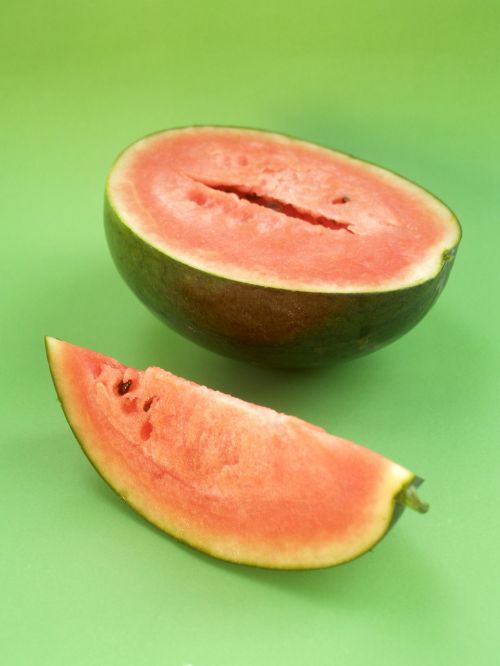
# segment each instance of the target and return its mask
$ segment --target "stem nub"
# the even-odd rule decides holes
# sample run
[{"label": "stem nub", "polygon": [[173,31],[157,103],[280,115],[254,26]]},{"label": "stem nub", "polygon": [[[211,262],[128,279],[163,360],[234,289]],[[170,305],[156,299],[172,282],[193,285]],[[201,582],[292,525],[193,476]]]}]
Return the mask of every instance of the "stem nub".
[{"label": "stem nub", "polygon": [[396,497],[396,501],[404,506],[420,513],[426,513],[429,509],[429,504],[420,499],[417,493],[416,486],[412,483],[400,491]]}]

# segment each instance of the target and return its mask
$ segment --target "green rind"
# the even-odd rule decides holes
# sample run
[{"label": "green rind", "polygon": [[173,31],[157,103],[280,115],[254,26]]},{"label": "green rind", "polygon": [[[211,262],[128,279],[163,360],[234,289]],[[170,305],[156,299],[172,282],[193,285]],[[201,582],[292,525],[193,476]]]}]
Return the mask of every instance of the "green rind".
[{"label": "green rind", "polygon": [[316,564],[309,562],[303,565],[296,565],[272,566],[249,560],[240,560],[223,557],[219,554],[201,546],[198,542],[191,542],[187,539],[180,537],[172,531],[168,531],[159,523],[139,509],[130,499],[121,493],[107,476],[106,470],[98,466],[88,451],[85,442],[85,436],[74,427],[70,409],[66,404],[56,378],[55,365],[56,361],[52,356],[47,336],[45,339],[45,347],[48,363],[56,394],[68,424],[84,455],[101,478],[131,509],[163,533],[196,550],[221,560],[236,564],[259,568],[282,570],[299,570],[322,569],[347,563],[372,550],[385,536],[401,516],[406,507],[397,498],[410,487],[418,487],[423,481],[418,477],[414,475],[400,486],[394,493],[390,500],[391,506],[385,528],[377,539],[368,544],[352,556],[348,558],[327,563]]},{"label": "green rind", "polygon": [[346,359],[369,353],[397,339],[418,323],[430,309],[445,285],[454,260],[455,248],[448,252],[437,275],[425,282],[400,290],[350,294],[296,291],[248,284],[209,273],[180,262],[148,243],[124,223],[106,195],[104,219],[107,239],[113,259],[123,278],[140,299],[157,315],[178,332],[215,351],[232,357],[280,367],[304,367],[321,365],[327,361]]}]

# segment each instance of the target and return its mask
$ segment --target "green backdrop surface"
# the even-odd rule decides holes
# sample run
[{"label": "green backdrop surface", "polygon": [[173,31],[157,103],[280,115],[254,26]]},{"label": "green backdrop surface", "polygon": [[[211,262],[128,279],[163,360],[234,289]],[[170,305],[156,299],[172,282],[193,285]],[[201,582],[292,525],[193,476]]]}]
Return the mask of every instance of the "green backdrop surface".
[{"label": "green backdrop surface", "polygon": [[[500,462],[498,300],[500,105],[499,46],[500,6],[497,2],[251,2],[63,2],[30,0],[4,6],[0,31],[0,130],[2,343],[0,569],[0,655],[5,666],[119,665],[226,666],[406,664],[494,664],[500,646],[498,492]],[[132,140],[158,129],[198,123],[234,124],[282,131],[344,150],[402,173],[436,193],[457,212],[465,232],[451,280],[434,309],[414,331],[382,351],[338,367],[300,373],[271,371],[220,357],[179,337],[156,320],[123,284],[110,260],[102,229],[103,182],[114,156]],[[306,419],[385,454],[427,478],[421,494],[432,504],[428,515],[407,514],[374,551],[343,567],[313,572],[272,572],[218,562],[175,542],[132,513],[96,475],[79,450],[56,400],[42,348],[45,333],[104,352],[134,366],[160,365],[190,379]]]}]

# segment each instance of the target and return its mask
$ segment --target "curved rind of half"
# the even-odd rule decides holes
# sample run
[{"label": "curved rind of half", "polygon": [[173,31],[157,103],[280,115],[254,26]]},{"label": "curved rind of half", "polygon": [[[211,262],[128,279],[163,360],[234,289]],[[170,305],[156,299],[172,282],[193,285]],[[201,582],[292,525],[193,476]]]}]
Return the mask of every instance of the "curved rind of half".
[{"label": "curved rind of half", "polygon": [[320,547],[316,544],[306,544],[281,552],[274,544],[247,542],[244,534],[228,536],[205,530],[202,524],[188,524],[173,512],[166,509],[160,512],[154,509],[158,499],[148,494],[148,486],[140,483],[129,461],[109,447],[109,442],[104,441],[91,412],[81,404],[81,385],[69,378],[68,370],[65,366],[64,348],[67,344],[52,338],[46,338],[46,346],[49,365],[57,393],[67,420],[84,453],[100,475],[122,499],[147,520],[166,533],[191,546],[214,557],[236,563],[267,568],[286,569],[309,569],[330,567],[349,561],[372,549],[384,536],[402,512],[402,508],[396,498],[406,487],[419,482],[413,473],[387,460],[387,474],[376,495],[372,497],[375,518],[365,527],[364,532],[346,545],[335,541],[323,543]]},{"label": "curved rind of half", "polygon": [[244,283],[210,273],[180,262],[147,242],[133,231],[120,217],[106,194],[104,219],[107,239],[114,262],[125,281],[148,308],[176,331],[212,350],[231,357],[279,367],[314,367],[329,361],[348,359],[370,353],[397,339],[416,325],[430,309],[446,284],[454,260],[456,247],[447,252],[439,272],[429,280],[404,289],[363,293],[326,293],[289,290]]}]

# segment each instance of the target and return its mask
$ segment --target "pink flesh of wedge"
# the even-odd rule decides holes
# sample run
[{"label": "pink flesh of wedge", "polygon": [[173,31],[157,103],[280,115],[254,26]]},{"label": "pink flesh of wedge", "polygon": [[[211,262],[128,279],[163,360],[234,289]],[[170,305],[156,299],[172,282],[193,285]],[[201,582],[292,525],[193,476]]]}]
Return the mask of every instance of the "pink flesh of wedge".
[{"label": "pink flesh of wedge", "polygon": [[391,525],[400,503],[422,511],[426,507],[415,498],[416,475],[382,456],[342,438],[336,437],[309,423],[201,386],[154,367],[140,372],[101,354],[47,337],[47,354],[56,389],[68,420],[83,449],[95,468],[126,502],[159,528],[196,548],[224,560],[275,568],[314,568],[334,565],[362,554],[380,540]]}]

